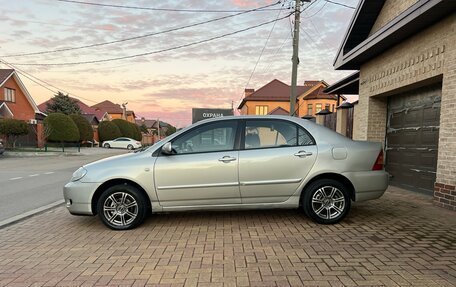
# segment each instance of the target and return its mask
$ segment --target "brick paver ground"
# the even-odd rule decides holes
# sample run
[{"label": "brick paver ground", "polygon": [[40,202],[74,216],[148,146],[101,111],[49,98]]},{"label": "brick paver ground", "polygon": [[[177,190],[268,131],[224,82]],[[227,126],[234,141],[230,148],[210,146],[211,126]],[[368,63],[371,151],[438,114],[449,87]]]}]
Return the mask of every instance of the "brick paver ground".
[{"label": "brick paver ground", "polygon": [[157,285],[162,286],[394,286],[456,286],[456,213],[432,206],[432,198],[392,188],[379,200],[355,204],[348,217],[341,224],[330,226],[317,225],[298,211],[293,210],[181,213],[154,215],[135,231],[117,232],[108,229],[95,217],[75,217],[68,214],[65,208],[61,207],[0,230],[0,286],[131,286]]}]

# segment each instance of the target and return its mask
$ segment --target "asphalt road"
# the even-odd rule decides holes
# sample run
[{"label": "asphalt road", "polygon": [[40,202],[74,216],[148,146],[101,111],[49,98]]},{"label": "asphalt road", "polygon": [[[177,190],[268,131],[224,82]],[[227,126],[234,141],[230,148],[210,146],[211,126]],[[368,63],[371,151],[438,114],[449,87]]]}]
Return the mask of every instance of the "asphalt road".
[{"label": "asphalt road", "polygon": [[98,149],[92,151],[92,155],[72,156],[8,157],[0,157],[0,221],[5,220],[24,213],[47,205],[63,199],[62,188],[70,179],[74,171],[84,164],[92,162],[96,160],[126,152],[122,150],[110,150]]}]

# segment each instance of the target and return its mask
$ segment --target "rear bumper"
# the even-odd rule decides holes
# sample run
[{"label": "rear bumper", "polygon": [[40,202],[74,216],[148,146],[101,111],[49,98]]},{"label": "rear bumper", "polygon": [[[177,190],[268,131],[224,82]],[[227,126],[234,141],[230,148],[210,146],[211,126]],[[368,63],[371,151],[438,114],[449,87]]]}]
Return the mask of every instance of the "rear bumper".
[{"label": "rear bumper", "polygon": [[364,201],[378,198],[382,196],[387,188],[389,183],[389,176],[387,172],[383,171],[364,171],[362,172],[351,172],[343,173],[343,175],[349,179],[352,183],[354,187],[355,191],[355,201]]},{"label": "rear bumper", "polygon": [[99,187],[100,183],[85,183],[77,181],[75,182],[70,182],[65,185],[63,191],[66,206],[68,210],[71,214],[78,215],[94,215],[92,208],[92,198],[97,188]]}]

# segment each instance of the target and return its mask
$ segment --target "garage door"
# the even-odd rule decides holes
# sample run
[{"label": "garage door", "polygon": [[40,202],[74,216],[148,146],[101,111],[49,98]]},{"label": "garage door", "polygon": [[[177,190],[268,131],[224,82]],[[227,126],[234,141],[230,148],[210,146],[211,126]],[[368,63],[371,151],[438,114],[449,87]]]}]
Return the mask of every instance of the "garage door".
[{"label": "garage door", "polygon": [[388,103],[388,116],[386,146],[386,170],[392,175],[391,184],[411,189],[432,192],[433,190],[436,177],[438,146],[441,93],[441,84],[422,88],[399,95],[389,96]]}]

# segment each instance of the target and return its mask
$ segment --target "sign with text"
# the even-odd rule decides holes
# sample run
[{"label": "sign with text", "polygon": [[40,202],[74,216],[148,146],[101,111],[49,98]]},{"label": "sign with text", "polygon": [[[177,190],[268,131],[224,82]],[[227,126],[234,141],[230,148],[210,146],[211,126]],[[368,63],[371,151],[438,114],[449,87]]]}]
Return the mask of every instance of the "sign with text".
[{"label": "sign with text", "polygon": [[228,116],[232,116],[233,114],[233,110],[231,109],[220,109],[200,108],[193,108],[192,111],[192,123],[193,123],[206,119],[219,117]]}]

